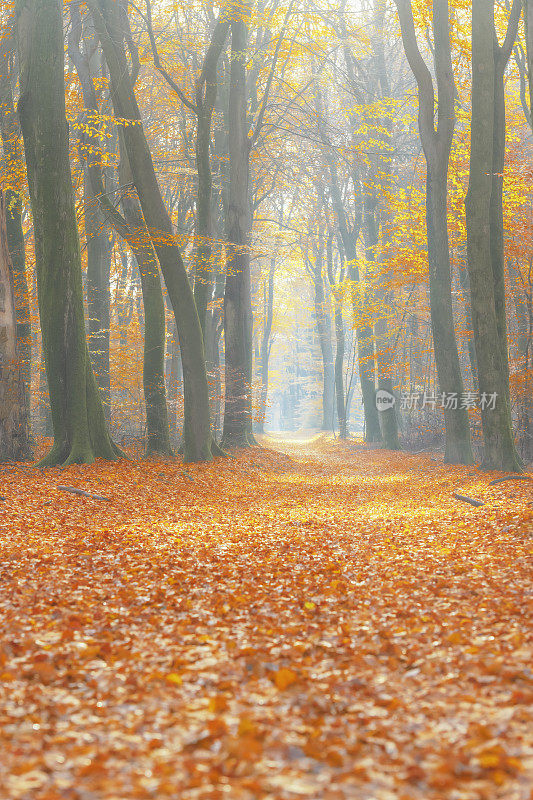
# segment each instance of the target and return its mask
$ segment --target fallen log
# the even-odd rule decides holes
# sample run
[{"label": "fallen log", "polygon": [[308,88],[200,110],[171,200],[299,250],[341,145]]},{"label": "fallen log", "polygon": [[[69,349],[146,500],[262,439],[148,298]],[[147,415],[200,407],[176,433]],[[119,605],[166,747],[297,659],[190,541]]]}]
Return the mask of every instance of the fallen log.
[{"label": "fallen log", "polygon": [[528,475],[510,475],[501,478],[495,479],[489,482],[489,486],[498,484],[504,482],[509,481],[522,480],[533,481],[532,477]]},{"label": "fallen log", "polygon": [[57,490],[71,493],[92,499],[103,501],[112,502],[111,498],[95,494],[93,494],[77,488],[68,486],[64,486],[58,485]]},{"label": "fallen log", "polygon": [[463,502],[465,502],[473,506],[478,507],[485,505],[484,501],[483,501],[463,495],[458,493],[454,493],[454,498]]}]

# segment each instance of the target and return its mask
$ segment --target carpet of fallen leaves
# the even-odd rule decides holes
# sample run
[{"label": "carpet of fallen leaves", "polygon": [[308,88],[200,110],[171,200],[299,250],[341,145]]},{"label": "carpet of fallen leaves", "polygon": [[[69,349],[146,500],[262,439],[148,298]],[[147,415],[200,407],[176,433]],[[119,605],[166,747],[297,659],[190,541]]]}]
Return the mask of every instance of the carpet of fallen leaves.
[{"label": "carpet of fallen leaves", "polygon": [[[305,443],[265,439],[265,447],[208,465],[137,461],[40,471],[21,465],[0,465],[0,800],[128,800],[132,798],[227,800],[322,798],[329,800],[529,800],[533,795],[531,596],[533,484],[526,481],[488,485],[494,474],[443,465],[436,456],[385,453],[321,438]],[[110,503],[59,491],[57,485],[70,485],[111,499]],[[453,499],[454,491],[485,500],[477,509]]]}]

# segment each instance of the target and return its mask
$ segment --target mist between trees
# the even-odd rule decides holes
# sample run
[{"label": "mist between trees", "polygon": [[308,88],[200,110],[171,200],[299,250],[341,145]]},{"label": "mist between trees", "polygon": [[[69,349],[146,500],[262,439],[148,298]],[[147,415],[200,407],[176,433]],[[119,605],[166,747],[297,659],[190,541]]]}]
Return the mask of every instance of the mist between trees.
[{"label": "mist between trees", "polygon": [[[0,457],[31,460],[37,437],[52,438],[43,466],[122,458],[126,447],[151,456],[181,453],[186,461],[207,461],[236,447],[252,447],[263,432],[333,431],[341,440],[354,435],[385,449],[442,449],[446,462],[517,471],[533,459],[533,348],[532,103],[533,1],[455,3],[375,0],[332,3],[229,2],[223,6],[158,2],[19,0],[1,3],[0,120],[2,140],[0,226]],[[414,393],[436,401],[419,404],[401,402]],[[480,402],[439,402],[466,394]]]}]

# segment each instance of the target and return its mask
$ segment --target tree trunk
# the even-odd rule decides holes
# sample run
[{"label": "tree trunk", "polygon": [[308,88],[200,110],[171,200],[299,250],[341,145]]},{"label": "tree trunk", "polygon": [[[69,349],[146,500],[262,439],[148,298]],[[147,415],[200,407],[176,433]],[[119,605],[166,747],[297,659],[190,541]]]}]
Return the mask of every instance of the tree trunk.
[{"label": "tree trunk", "polygon": [[30,311],[30,301],[26,271],[24,238],[22,224],[22,177],[24,170],[23,155],[18,122],[14,106],[10,72],[8,68],[9,59],[6,54],[0,53],[0,132],[2,140],[5,162],[9,167],[5,192],[5,223],[7,234],[7,241],[13,272],[17,326],[17,347],[20,359],[28,414],[30,408],[32,341]]},{"label": "tree trunk", "polygon": [[315,251],[312,267],[314,290],[314,301],[316,328],[322,357],[323,369],[322,418],[322,430],[333,430],[334,420],[335,379],[333,353],[331,341],[330,318],[327,312],[323,278],[324,256],[324,242],[322,233],[319,233],[318,246]]},{"label": "tree trunk", "polygon": [[518,271],[510,258],[509,263],[509,276],[515,309],[518,332],[516,344],[516,356],[519,370],[524,376],[518,385],[519,395],[519,431],[521,455],[526,462],[533,461],[533,298],[531,288],[527,288],[524,295],[517,281]]},{"label": "tree trunk", "polygon": [[112,0],[88,0],[109,69],[113,102],[116,116],[133,122],[124,126],[124,138],[133,177],[137,190],[141,207],[161,268],[174,312],[179,338],[183,368],[184,396],[183,456],[185,461],[197,461],[210,460],[212,442],[209,413],[209,397],[202,331],[193,294],[169,214],[164,204],[131,82],[120,24],[117,19],[118,10]]},{"label": "tree trunk", "polygon": [[[451,279],[447,220],[447,158],[444,172],[433,173],[432,168],[428,165],[426,191],[428,254],[429,267],[431,323],[439,388],[444,400],[445,442],[445,462],[450,463],[469,464],[473,463],[468,415],[466,409],[461,407],[461,400],[464,390],[454,326],[451,287]],[[451,397],[455,398],[450,405],[447,399]]]},{"label": "tree trunk", "polygon": [[16,7],[21,89],[18,109],[22,126],[34,227],[39,309],[54,431],[54,446],[41,465],[91,463],[96,456],[114,460],[120,453],[109,437],[101,398],[91,366],[85,333],[80,251],[70,168],[65,103],[62,8],[59,0],[18,0]]},{"label": "tree trunk", "polygon": [[4,193],[0,190],[0,461],[10,460],[19,461],[29,460],[32,456],[29,427],[29,416],[26,395],[23,366],[18,345],[16,311],[13,272],[8,246],[6,227],[6,210]]},{"label": "tree trunk", "polygon": [[346,409],[344,387],[344,364],[345,342],[344,324],[342,313],[342,285],[344,277],[344,269],[341,268],[339,284],[335,280],[333,261],[333,234],[331,231],[326,244],[328,277],[333,298],[336,347],[334,367],[334,377],[337,417],[339,428],[339,439],[346,439],[348,434],[347,427]]},{"label": "tree trunk", "polygon": [[417,81],[419,93],[419,129],[427,166],[426,205],[431,323],[439,388],[443,398],[445,430],[445,462],[467,464],[473,463],[468,415],[466,409],[461,407],[461,396],[464,390],[453,318],[447,210],[447,180],[451,147],[455,125],[454,101],[455,89],[451,52],[449,10],[448,0],[435,0],[433,7],[434,51],[435,70],[438,93],[437,124],[435,128],[435,93],[432,76],[418,49],[410,0],[396,0],[400,18],[403,43],[409,63]]},{"label": "tree trunk", "polygon": [[[120,186],[127,187],[121,201],[124,214],[122,218],[109,199],[105,191],[102,166],[99,151],[101,147],[98,132],[95,128],[86,137],[87,172],[91,191],[101,209],[101,214],[109,220],[120,237],[128,243],[135,257],[139,271],[144,310],[143,359],[143,387],[146,410],[146,457],[157,454],[168,456],[172,454],[169,429],[164,373],[165,323],[164,303],[158,263],[135,190],[131,188],[132,177],[123,137],[119,132],[119,147],[120,157],[118,170]],[[81,52],[79,44],[82,31],[82,17],[78,6],[72,4],[70,11],[72,28],[69,37],[68,52],[76,68],[82,87],[85,107],[88,112],[89,124],[93,129],[97,122],[90,117],[99,114],[97,96],[87,55]],[[123,326],[121,334],[126,333]]]},{"label": "tree trunk", "polygon": [[470,368],[471,372],[474,391],[478,394],[479,390],[477,367],[477,363],[472,325],[470,287],[466,258],[459,254],[458,263],[458,270],[459,280],[463,297],[463,305],[462,312],[464,316],[464,327],[466,334]]},{"label": "tree trunk", "polygon": [[259,419],[257,425],[257,429],[259,433],[263,434],[266,414],[268,393],[269,363],[271,344],[271,335],[273,319],[274,280],[276,261],[275,257],[270,258],[270,266],[266,290],[264,293],[265,315],[264,326],[260,349],[260,373],[261,377],[260,406]]},{"label": "tree trunk", "polygon": [[87,274],[86,287],[89,333],[88,344],[95,378],[102,395],[106,415],[109,419],[110,410],[110,271],[112,247],[109,236],[109,231],[99,207],[98,201],[92,193],[88,176],[84,175],[84,214],[87,251]]},{"label": "tree trunk", "polygon": [[249,149],[246,126],[246,53],[247,31],[245,19],[246,8],[231,21],[231,70],[229,104],[229,153],[230,167],[226,230],[227,245],[226,266],[226,281],[224,299],[225,365],[225,404],[222,441],[223,446],[246,447],[253,443],[251,398],[252,386],[252,339],[253,319],[251,303],[250,246],[250,232],[251,218],[248,193],[249,185]]},{"label": "tree trunk", "polygon": [[478,368],[479,386],[482,397],[494,398],[494,408],[490,402],[481,411],[484,440],[484,453],[483,466],[488,469],[519,470],[522,466],[514,444],[509,401],[507,371],[503,360],[497,306],[498,289],[495,283],[493,270],[491,224],[491,197],[493,189],[495,88],[494,11],[493,0],[474,0],[472,15],[473,42],[472,53],[472,71],[473,75],[470,171],[466,208],[469,276],[471,289],[472,317]]},{"label": "tree trunk", "polygon": [[[383,307],[374,327],[376,339],[376,357],[378,368],[378,389],[385,393],[394,398],[391,360],[389,350],[391,346],[386,315],[389,310],[387,306],[387,298],[390,291],[384,284],[384,275],[379,275],[378,295]],[[364,206],[365,242],[366,259],[369,264],[375,264],[379,242],[377,211],[377,202],[374,194],[376,190],[376,177],[373,176],[369,186],[365,189]],[[384,447],[391,450],[400,450],[396,410],[391,400],[391,405],[383,410],[379,409],[379,419],[382,439]]]},{"label": "tree trunk", "polygon": [[533,129],[533,0],[524,0],[525,35],[526,37],[526,54],[529,96],[529,117],[530,125]]}]

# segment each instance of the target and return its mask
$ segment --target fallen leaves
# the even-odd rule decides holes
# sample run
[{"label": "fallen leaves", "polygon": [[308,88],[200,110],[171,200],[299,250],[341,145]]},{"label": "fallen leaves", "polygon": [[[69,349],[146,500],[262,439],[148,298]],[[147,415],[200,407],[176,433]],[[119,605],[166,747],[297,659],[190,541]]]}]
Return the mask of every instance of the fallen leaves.
[{"label": "fallen leaves", "polygon": [[[111,505],[57,490],[55,471],[18,471],[1,465],[0,574],[3,589],[0,601],[0,798],[19,800],[119,800],[139,798],[321,800],[529,800],[533,761],[532,723],[533,679],[530,640],[531,532],[531,482],[502,483],[489,486],[484,474],[438,464],[426,457],[366,451],[319,440],[312,451],[284,442],[288,456],[265,449],[208,466],[160,462],[70,467],[61,479],[90,494],[117,498]],[[481,509],[455,502],[450,485],[485,500]]]}]

